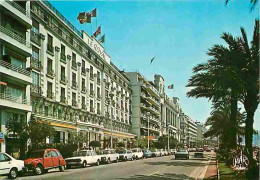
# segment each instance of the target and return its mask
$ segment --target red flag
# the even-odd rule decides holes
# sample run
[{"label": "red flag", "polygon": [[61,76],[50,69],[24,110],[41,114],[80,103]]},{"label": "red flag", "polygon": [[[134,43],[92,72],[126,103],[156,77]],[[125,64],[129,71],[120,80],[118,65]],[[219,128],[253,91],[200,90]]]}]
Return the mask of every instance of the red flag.
[{"label": "red flag", "polygon": [[91,15],[92,17],[96,17],[97,15],[97,9],[95,7],[95,9],[91,11]]},{"label": "red flag", "polygon": [[93,36],[96,37],[100,34],[101,34],[101,26],[99,26],[95,33],[94,32]]}]

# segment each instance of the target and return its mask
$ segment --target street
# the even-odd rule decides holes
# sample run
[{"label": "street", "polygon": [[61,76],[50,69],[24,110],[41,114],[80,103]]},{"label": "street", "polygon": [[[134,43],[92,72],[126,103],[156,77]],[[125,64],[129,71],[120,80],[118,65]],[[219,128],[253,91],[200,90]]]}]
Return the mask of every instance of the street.
[{"label": "street", "polygon": [[67,180],[76,179],[93,179],[97,180],[110,179],[119,179],[123,180],[138,179],[136,180],[143,179],[194,179],[203,178],[206,172],[207,168],[207,164],[210,157],[213,154],[209,152],[204,152],[205,158],[200,158],[194,159],[193,154],[191,151],[189,160],[182,159],[180,160],[175,160],[174,155],[170,156],[159,157],[132,161],[115,163],[107,165],[93,166],[85,168],[78,168],[68,169],[64,172],[59,172],[59,169],[51,170],[50,172],[40,176],[36,176],[32,174],[28,174],[18,178],[23,180],[30,179],[48,179],[52,180],[57,179]]}]

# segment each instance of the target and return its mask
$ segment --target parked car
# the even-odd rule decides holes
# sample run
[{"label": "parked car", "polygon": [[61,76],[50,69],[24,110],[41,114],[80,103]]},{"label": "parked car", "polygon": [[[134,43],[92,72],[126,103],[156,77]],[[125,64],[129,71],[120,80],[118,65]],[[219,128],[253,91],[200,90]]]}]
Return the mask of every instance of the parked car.
[{"label": "parked car", "polygon": [[58,168],[62,173],[65,169],[65,167],[66,163],[59,151],[56,149],[42,149],[44,150],[39,150],[33,151],[28,154],[28,158],[24,161],[24,164],[27,172],[28,171],[33,170],[36,175],[39,175],[45,172],[48,172],[49,169]]},{"label": "parked car", "polygon": [[71,168],[73,166],[77,166],[86,167],[88,165],[95,165],[99,166],[99,165],[101,161],[101,156],[96,154],[97,153],[93,150],[80,150],[82,151],[77,151],[73,152],[73,157],[67,158],[65,160],[67,164],[67,168]]},{"label": "parked car", "polygon": [[170,151],[172,156],[173,155],[176,153],[176,149],[171,149]]},{"label": "parked car", "polygon": [[195,158],[203,158],[204,157],[204,153],[202,152],[195,152],[194,155]]},{"label": "parked car", "polygon": [[114,151],[116,150],[110,149],[105,149],[107,150],[103,150],[100,154],[101,158],[101,162],[109,164],[112,162],[116,162],[117,163],[119,159],[119,154]]},{"label": "parked car", "polygon": [[159,149],[160,155],[160,156],[164,156],[165,154],[165,153],[163,149]]},{"label": "parked car", "polygon": [[188,150],[184,149],[179,149],[175,154],[175,159],[177,159],[184,158],[189,159],[189,154]]},{"label": "parked car", "polygon": [[17,160],[11,156],[6,153],[0,153],[0,175],[8,175],[9,177],[9,178],[13,179],[17,177],[19,172],[22,172],[24,169],[24,161],[20,160]]},{"label": "parked car", "polygon": [[142,150],[145,158],[149,158],[152,157],[152,152],[149,150]]},{"label": "parked car", "polygon": [[132,161],[133,160],[133,156],[132,151],[128,150],[121,150],[117,153],[119,153],[119,160],[124,161],[131,160]]},{"label": "parked car", "polygon": [[141,149],[139,148],[133,148],[135,149],[131,149],[133,155],[133,159],[137,159],[135,160],[139,159],[143,159],[144,154],[143,153]]},{"label": "parked car", "polygon": [[199,148],[198,147],[197,152],[204,152],[203,148]]},{"label": "parked car", "polygon": [[155,149],[156,150],[152,150],[152,157],[157,157],[161,156],[161,152],[159,150]]}]

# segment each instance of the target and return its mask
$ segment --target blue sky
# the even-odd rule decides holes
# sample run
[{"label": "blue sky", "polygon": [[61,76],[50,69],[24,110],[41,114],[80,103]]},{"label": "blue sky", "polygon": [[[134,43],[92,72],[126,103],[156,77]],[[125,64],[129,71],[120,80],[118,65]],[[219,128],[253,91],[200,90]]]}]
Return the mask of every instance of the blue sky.
[{"label": "blue sky", "polygon": [[[250,7],[249,0],[232,0],[228,6],[223,5],[225,0],[187,0],[165,1],[146,1],[51,1],[52,4],[73,24],[80,30],[84,30],[90,33],[95,31],[96,25],[96,19],[92,19],[92,25],[88,24],[82,25],[76,19],[79,12],[90,11],[97,7],[98,11],[97,25],[102,25],[102,34],[106,34],[106,42],[104,45],[113,62],[121,69],[128,71],[138,71],[145,76],[148,80],[152,80],[155,73],[160,74],[164,77],[166,85],[174,84],[174,90],[165,90],[169,96],[175,96],[179,97],[181,106],[184,112],[193,119],[204,123],[211,111],[211,103],[206,99],[187,98],[186,93],[188,89],[185,87],[192,74],[192,68],[197,64],[205,61],[209,58],[206,54],[207,50],[214,44],[221,44],[225,43],[220,39],[221,32],[229,32],[236,36],[240,34],[240,26],[245,28],[249,38],[251,40],[254,23],[255,18],[259,18],[259,6],[256,7],[254,11],[250,13]],[[255,117],[255,128],[260,130],[260,112],[258,108]],[[156,58],[150,66],[150,59],[155,56]]]}]

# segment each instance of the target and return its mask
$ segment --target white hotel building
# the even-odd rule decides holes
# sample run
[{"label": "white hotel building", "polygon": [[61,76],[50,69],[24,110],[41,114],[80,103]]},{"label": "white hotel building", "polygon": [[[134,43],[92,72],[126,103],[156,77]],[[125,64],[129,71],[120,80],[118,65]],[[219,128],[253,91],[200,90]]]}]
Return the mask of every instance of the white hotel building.
[{"label": "white hotel building", "polygon": [[[5,1],[0,3],[1,28],[0,35],[1,45],[0,81],[6,82],[7,86],[1,85],[0,107],[1,119],[1,131],[5,133],[6,114],[13,111],[21,113],[20,117],[27,121],[30,119],[37,119],[47,121],[53,125],[57,132],[56,137],[46,139],[47,143],[58,142],[67,142],[71,132],[83,131],[88,138],[88,142],[95,140],[103,141],[104,137],[110,138],[111,128],[110,124],[112,120],[113,138],[119,141],[124,141],[135,136],[131,134],[130,109],[130,99],[131,95],[130,82],[118,69],[111,61],[111,58],[107,55],[102,46],[96,39],[91,37],[85,31],[79,31],[47,1],[39,1],[13,2]],[[4,143],[1,151],[4,151]],[[30,67],[30,71],[25,69]]]}]

